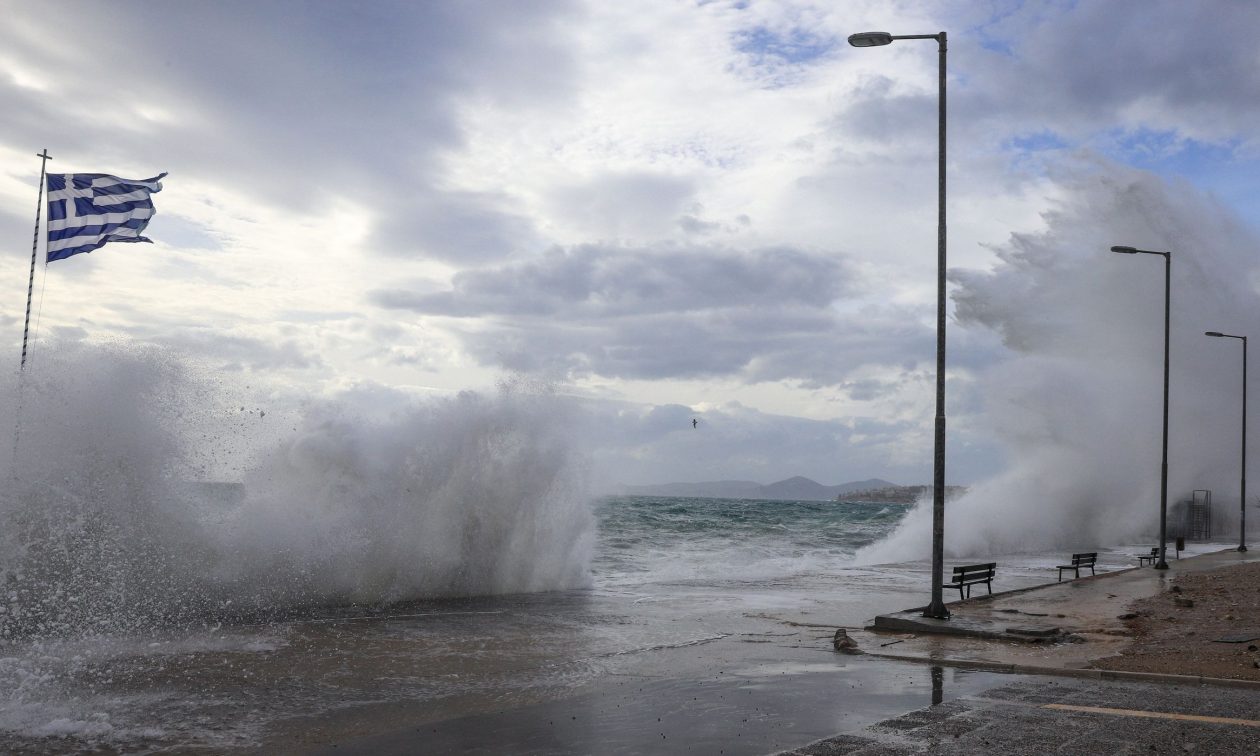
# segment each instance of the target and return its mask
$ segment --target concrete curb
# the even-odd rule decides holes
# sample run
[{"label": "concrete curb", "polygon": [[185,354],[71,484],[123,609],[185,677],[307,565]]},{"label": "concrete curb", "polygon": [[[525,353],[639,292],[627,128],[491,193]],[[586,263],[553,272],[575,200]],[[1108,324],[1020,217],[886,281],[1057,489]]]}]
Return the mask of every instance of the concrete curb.
[{"label": "concrete curb", "polygon": [[1260,690],[1260,681],[1208,677],[1202,676],[1123,671],[1086,668],[1067,668],[1012,664],[980,660],[958,659],[939,659],[916,656],[867,652],[867,655],[878,658],[938,666],[989,671],[1000,673],[1057,676],[1116,681],[1152,682],[1183,685],[1207,685]]},{"label": "concrete curb", "polygon": [[[1073,583],[1084,584],[1131,572],[1141,568],[1134,566],[1127,566],[1068,580],[1051,582],[972,596],[954,601],[946,601],[946,607],[968,603],[983,603],[1024,593],[1040,590],[1051,586],[1068,585]],[[906,610],[910,612],[923,612],[927,605]]]}]

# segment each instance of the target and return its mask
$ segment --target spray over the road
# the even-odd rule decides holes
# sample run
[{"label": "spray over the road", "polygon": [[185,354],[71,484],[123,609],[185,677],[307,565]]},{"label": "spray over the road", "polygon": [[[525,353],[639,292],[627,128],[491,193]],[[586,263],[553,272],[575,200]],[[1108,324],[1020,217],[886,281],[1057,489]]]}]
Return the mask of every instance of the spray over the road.
[{"label": "spray over the road", "polygon": [[[1006,471],[978,485],[946,508],[946,554],[954,556],[1112,545],[1157,533],[1161,450],[1164,263],[1160,257],[1111,254],[1110,245],[1125,245],[1172,252],[1169,506],[1198,488],[1213,489],[1221,529],[1237,521],[1241,350],[1203,335],[1209,329],[1243,334],[1256,321],[1257,251],[1260,241],[1238,218],[1214,200],[1185,185],[1167,185],[1148,173],[1090,164],[1060,178],[1064,190],[1043,216],[1043,230],[1013,235],[996,251],[998,262],[990,271],[952,270],[957,327],[988,330],[1000,336],[1004,351],[973,375],[959,374],[983,403],[982,421],[1004,448],[1008,459]],[[930,502],[914,510],[888,539],[860,553],[862,561],[894,561],[925,556],[931,542]]]}]

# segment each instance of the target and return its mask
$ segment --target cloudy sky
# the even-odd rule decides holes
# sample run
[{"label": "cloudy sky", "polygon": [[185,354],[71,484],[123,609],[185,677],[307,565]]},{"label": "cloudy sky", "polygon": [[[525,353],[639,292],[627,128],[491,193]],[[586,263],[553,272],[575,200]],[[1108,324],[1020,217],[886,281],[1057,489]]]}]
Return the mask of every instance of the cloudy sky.
[{"label": "cloudy sky", "polygon": [[[1149,236],[1072,238],[1076,214],[1135,193],[1211,209],[1242,247],[1254,242],[1260,211],[1250,193],[1260,169],[1260,5],[1229,0],[990,0],[986,2],[599,0],[415,2],[23,2],[0,1],[0,273],[10,292],[0,313],[16,363],[41,148],[51,152],[50,172],[107,172],[138,179],[169,171],[145,245],[115,245],[51,265],[37,284],[40,350],[80,340],[159,344],[245,386],[267,385],[275,402],[381,386],[421,395],[490,389],[507,375],[541,379],[584,404],[582,431],[603,481],[634,483],[735,478],[768,482],[799,473],[827,483],[877,476],[905,483],[930,481],[935,329],[936,45],[929,39],[858,50],[844,40],[858,30],[949,34],[949,250],[952,286],[949,369],[949,482],[969,484],[1001,472],[1011,461],[987,389],[1028,346],[995,311],[1016,300],[1031,238],[1098,251],[1116,243],[1166,245],[1159,202],[1124,207],[1152,222]],[[1071,286],[1045,307],[1071,307]]]}]

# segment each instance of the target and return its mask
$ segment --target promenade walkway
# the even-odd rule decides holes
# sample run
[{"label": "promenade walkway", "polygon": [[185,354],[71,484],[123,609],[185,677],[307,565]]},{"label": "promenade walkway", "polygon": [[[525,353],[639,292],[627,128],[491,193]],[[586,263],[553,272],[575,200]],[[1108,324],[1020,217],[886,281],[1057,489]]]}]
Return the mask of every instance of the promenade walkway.
[{"label": "promenade walkway", "polygon": [[[858,643],[866,652],[888,658],[1038,674],[1072,675],[1105,679],[1147,674],[1112,672],[1092,668],[1091,661],[1120,653],[1132,640],[1123,618],[1131,602],[1165,592],[1178,576],[1217,570],[1234,565],[1260,562],[1260,550],[1241,552],[1232,549],[1169,561],[1169,570],[1141,567],[993,595],[980,596],[947,605],[952,615],[948,621],[925,618],[918,609],[878,616]],[[1212,643],[1212,638],[1187,636],[1187,643]],[[1260,631],[1260,626],[1236,628]]]},{"label": "promenade walkway", "polygon": [[[900,756],[907,754],[986,756],[1030,754],[1106,754],[1197,753],[1225,756],[1260,754],[1260,673],[1247,680],[1195,675],[1194,653],[1215,653],[1222,636],[1220,621],[1184,627],[1185,648],[1191,650],[1173,659],[1169,672],[1131,672],[1102,669],[1132,642],[1130,603],[1166,593],[1184,575],[1208,576],[1229,567],[1260,561],[1260,553],[1229,550],[1170,561],[1169,571],[1139,568],[950,603],[950,621],[922,618],[920,609],[879,616],[867,631],[855,634],[861,648],[873,656],[925,664],[940,681],[945,667],[1013,673],[1008,684],[951,697],[944,682],[928,707],[785,752],[785,756]],[[1245,607],[1214,607],[1215,620],[1231,619],[1231,639],[1260,634],[1260,617],[1254,601]],[[1147,618],[1153,622],[1176,622],[1176,614]]]}]

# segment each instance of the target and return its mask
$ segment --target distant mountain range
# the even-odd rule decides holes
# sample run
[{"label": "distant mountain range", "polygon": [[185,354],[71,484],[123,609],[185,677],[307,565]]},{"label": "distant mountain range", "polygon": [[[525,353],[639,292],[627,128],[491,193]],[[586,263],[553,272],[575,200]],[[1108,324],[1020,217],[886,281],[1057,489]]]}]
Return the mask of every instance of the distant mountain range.
[{"label": "distant mountain range", "polygon": [[654,485],[622,486],[621,492],[627,495],[778,500],[834,500],[839,496],[861,491],[902,488],[896,484],[880,479],[871,479],[828,486],[804,477],[798,476],[766,485],[751,481],[728,480],[691,483],[670,483]]}]

